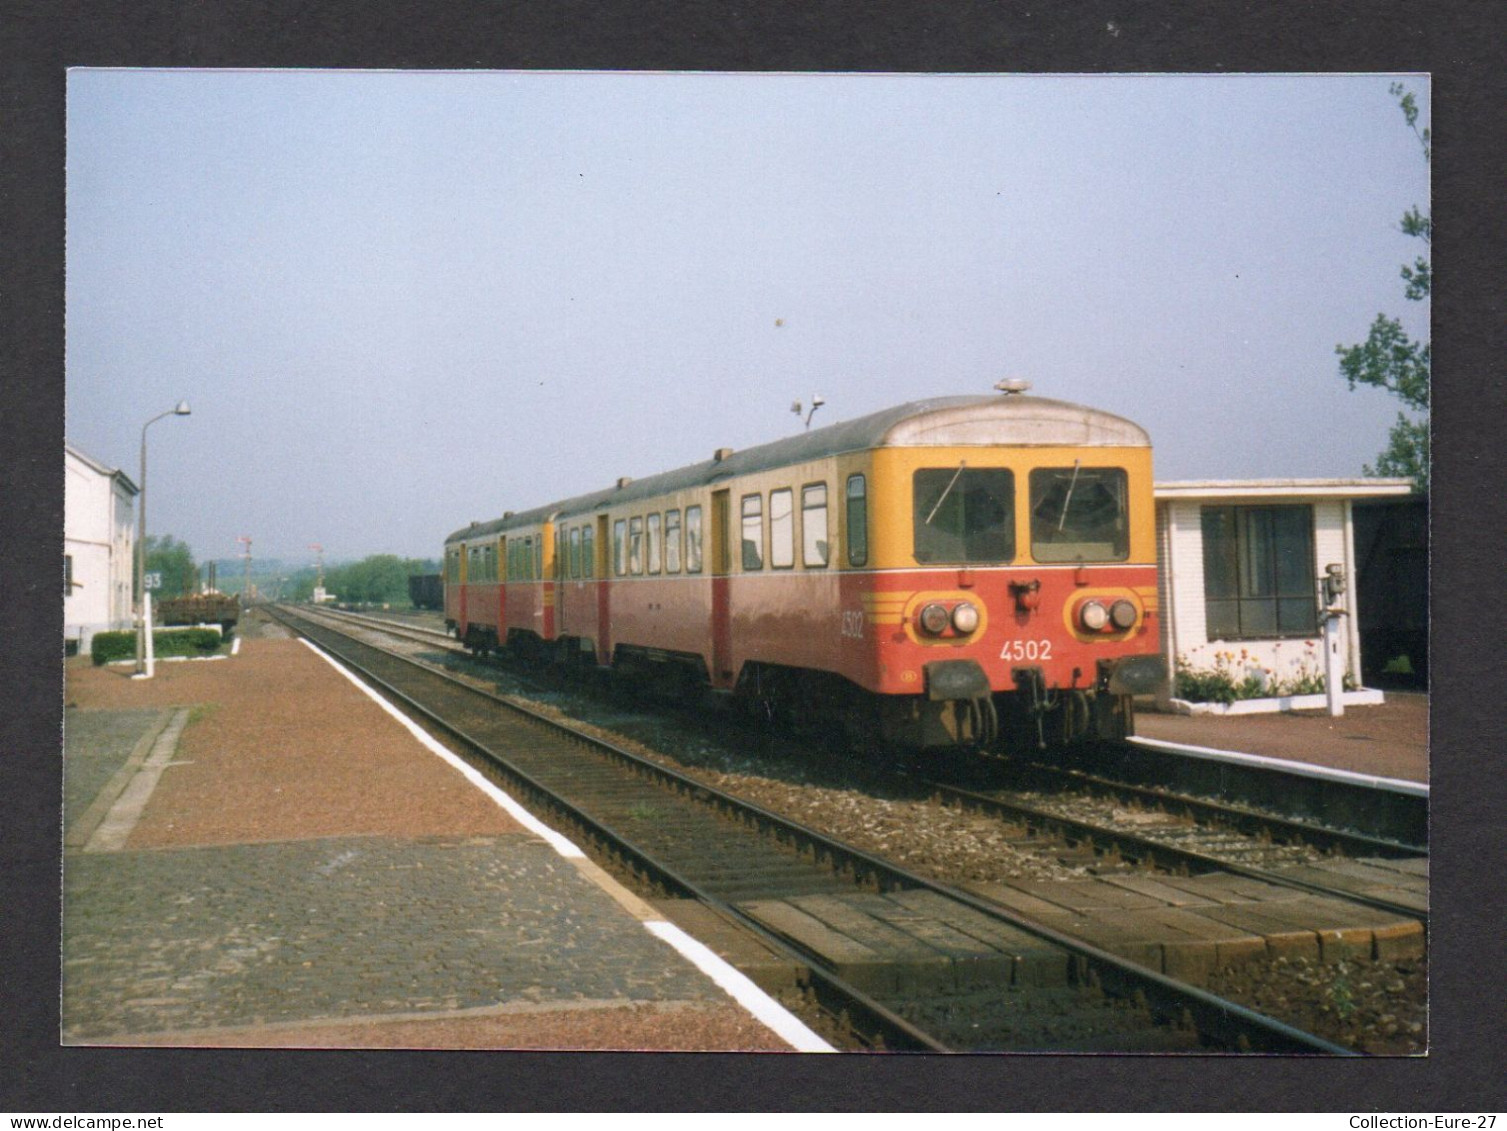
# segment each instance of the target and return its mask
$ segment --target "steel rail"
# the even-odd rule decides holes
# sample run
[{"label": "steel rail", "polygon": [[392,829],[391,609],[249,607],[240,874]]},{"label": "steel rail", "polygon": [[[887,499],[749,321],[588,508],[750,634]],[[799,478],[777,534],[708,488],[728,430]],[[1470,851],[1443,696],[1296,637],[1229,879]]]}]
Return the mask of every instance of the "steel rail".
[{"label": "steel rail", "polygon": [[1144,862],[1182,874],[1222,872],[1270,884],[1355,903],[1392,914],[1418,919],[1427,927],[1428,911],[1377,897],[1330,887],[1321,883],[1228,860],[1203,852],[1172,845],[1140,833],[1103,826],[1017,801],[1004,799],[940,782],[925,781],[939,799],[949,800],[1003,819],[1018,819],[1055,832],[1071,843],[1080,841],[1103,847],[1107,856]]},{"label": "steel rail", "polygon": [[1251,829],[1279,832],[1283,842],[1309,845],[1327,851],[1341,851],[1351,855],[1368,855],[1384,857],[1415,857],[1427,855],[1426,849],[1396,841],[1347,830],[1336,829],[1284,816],[1182,793],[1163,787],[1139,785],[1113,780],[1075,768],[1066,768],[1040,763],[1029,763],[1028,771],[1054,778],[1062,778],[1126,800],[1149,802],[1160,808],[1181,808],[1194,819],[1231,827],[1243,833]]}]

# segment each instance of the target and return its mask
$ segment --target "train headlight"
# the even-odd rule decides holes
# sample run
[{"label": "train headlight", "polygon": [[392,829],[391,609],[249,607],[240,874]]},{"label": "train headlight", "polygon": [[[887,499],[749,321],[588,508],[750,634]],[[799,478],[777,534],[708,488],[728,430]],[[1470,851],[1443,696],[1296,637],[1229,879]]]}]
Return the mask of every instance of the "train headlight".
[{"label": "train headlight", "polygon": [[1079,615],[1082,624],[1087,630],[1095,632],[1101,631],[1109,621],[1109,612],[1101,602],[1091,599],[1082,606]]},{"label": "train headlight", "polygon": [[980,615],[978,609],[972,604],[965,602],[959,604],[952,610],[951,621],[954,628],[960,635],[969,635],[976,631],[980,622]]},{"label": "train headlight", "polygon": [[945,632],[950,622],[950,618],[947,609],[942,605],[934,603],[925,606],[921,611],[919,619],[921,628],[930,635],[939,636]]},{"label": "train headlight", "polygon": [[1137,614],[1135,606],[1131,601],[1122,598],[1114,602],[1110,610],[1110,618],[1115,627],[1121,630],[1128,630],[1136,624]]}]

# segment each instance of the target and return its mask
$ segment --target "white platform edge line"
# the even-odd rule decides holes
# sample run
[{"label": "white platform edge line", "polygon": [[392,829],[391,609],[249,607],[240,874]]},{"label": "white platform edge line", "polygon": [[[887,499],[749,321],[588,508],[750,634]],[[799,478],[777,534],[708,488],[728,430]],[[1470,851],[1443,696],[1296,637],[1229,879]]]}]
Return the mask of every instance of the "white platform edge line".
[{"label": "white platform edge line", "polygon": [[584,852],[569,840],[540,821],[520,804],[424,731],[418,725],[327,653],[301,636],[299,641],[324,660],[408,730],[410,734],[426,748],[459,772],[521,824],[545,840],[562,856],[568,858],[584,858]]},{"label": "white platform edge line", "polygon": [[[663,920],[639,920],[649,931],[677,951],[768,1028],[801,1052],[832,1052],[836,1051],[740,972],[681,929]],[[586,860],[586,854],[572,842],[538,820],[520,804],[441,744],[333,657],[303,637],[298,640],[325,661],[406,728],[423,746],[460,772],[522,824],[545,839],[562,857]]]},{"label": "white platform edge line", "polygon": [[1383,788],[1415,796],[1429,797],[1429,786],[1425,783],[1368,775],[1295,761],[1147,738],[1133,735],[1129,741],[1151,749],[1160,748],[1207,759],[1277,769],[1307,777],[1337,780],[1359,785]]},{"label": "white platform edge line", "polygon": [[651,920],[644,923],[647,929],[681,954],[766,1026],[801,1052],[836,1052],[834,1048],[771,998],[753,982],[702,943],[684,932],[680,927],[663,920]]}]

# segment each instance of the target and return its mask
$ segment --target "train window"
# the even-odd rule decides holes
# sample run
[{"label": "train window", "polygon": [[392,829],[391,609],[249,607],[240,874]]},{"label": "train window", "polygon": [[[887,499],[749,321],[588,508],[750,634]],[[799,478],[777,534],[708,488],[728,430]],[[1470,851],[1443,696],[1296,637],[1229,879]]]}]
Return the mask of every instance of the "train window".
[{"label": "train window", "polygon": [[581,577],[586,578],[595,577],[594,534],[591,524],[581,527]]},{"label": "train window", "polygon": [[647,533],[646,546],[647,572],[652,575],[658,575],[661,571],[662,553],[662,516],[658,513],[651,513],[647,518]]},{"label": "train window", "polygon": [[919,563],[1008,562],[1014,557],[1014,478],[1011,470],[995,468],[969,468],[962,462],[956,467],[918,469],[913,476],[913,555]]},{"label": "train window", "polygon": [[846,529],[848,564],[857,567],[866,565],[868,545],[866,480],[863,474],[854,474],[848,478],[846,486]]},{"label": "train window", "polygon": [[634,517],[629,520],[628,547],[628,563],[630,573],[636,576],[643,574],[643,517]]},{"label": "train window", "polygon": [[580,527],[572,528],[569,534],[569,572],[571,578],[578,578],[582,576],[581,567],[582,531]]},{"label": "train window", "polygon": [[794,517],[793,491],[789,489],[781,489],[770,492],[770,564],[773,569],[792,568],[794,564]]},{"label": "train window", "polygon": [[702,546],[702,509],[699,505],[686,508],[685,521],[686,553],[686,573],[700,573],[703,567]]},{"label": "train window", "polygon": [[1303,505],[1203,507],[1201,519],[1203,544],[1206,631],[1209,640],[1231,640],[1278,637],[1308,637],[1318,632],[1312,506]]},{"label": "train window", "polygon": [[624,576],[627,570],[626,541],[626,520],[621,519],[614,521],[613,532],[613,568],[615,576]]},{"label": "train window", "polygon": [[802,487],[802,521],[803,565],[810,568],[821,568],[828,565],[829,557],[827,501],[827,489],[825,484],[814,484]]},{"label": "train window", "polygon": [[538,579],[542,579],[544,575],[542,555],[544,540],[542,535],[535,540],[534,547],[533,572],[533,578]]},{"label": "train window", "polygon": [[1086,468],[1076,463],[1071,467],[1032,469],[1029,478],[1030,491],[1032,556],[1039,562],[1093,561],[1123,561],[1129,556],[1128,488],[1126,471],[1120,468]]},{"label": "train window", "polygon": [[677,508],[665,512],[665,573],[670,574],[680,573],[681,565],[681,514]]},{"label": "train window", "polygon": [[763,502],[761,494],[743,496],[741,503],[742,531],[742,569],[747,570],[759,570],[763,568]]}]

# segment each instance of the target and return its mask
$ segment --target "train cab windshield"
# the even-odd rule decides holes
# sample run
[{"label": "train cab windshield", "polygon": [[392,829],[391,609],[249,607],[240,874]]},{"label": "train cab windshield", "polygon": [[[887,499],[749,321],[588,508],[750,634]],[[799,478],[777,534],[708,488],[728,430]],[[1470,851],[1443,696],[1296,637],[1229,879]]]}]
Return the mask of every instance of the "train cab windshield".
[{"label": "train cab windshield", "polygon": [[998,468],[970,468],[963,463],[956,467],[918,469],[913,476],[914,558],[919,563],[999,563],[1011,561],[1015,555],[1014,534],[1014,476],[1010,470]]},{"label": "train cab windshield", "polygon": [[1126,470],[1119,468],[1087,468],[1076,463],[1071,467],[1032,469],[1029,478],[1030,491],[1032,555],[1038,562],[1103,561],[1123,561],[1129,555],[1129,531]]}]

